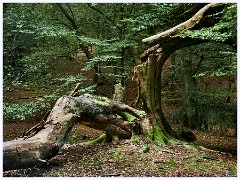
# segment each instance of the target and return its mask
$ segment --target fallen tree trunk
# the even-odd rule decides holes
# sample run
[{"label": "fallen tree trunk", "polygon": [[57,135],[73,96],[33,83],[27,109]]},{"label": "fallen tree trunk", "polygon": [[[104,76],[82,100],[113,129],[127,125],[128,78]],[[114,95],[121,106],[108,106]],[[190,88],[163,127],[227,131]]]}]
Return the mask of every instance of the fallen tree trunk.
[{"label": "fallen tree trunk", "polygon": [[89,123],[89,126],[94,126],[106,131],[107,136],[118,136],[122,138],[130,138],[133,133],[139,133],[141,128],[145,128],[146,124],[141,122],[146,121],[146,116],[145,112],[134,109],[122,103],[111,100],[103,97],[95,96],[89,94],[85,94],[78,97],[66,96],[59,98],[55,105],[44,121],[25,133],[23,137],[11,141],[3,142],[3,169],[6,170],[31,167],[39,163],[46,162],[57,154],[66,141],[74,124],[79,121],[85,121]]}]

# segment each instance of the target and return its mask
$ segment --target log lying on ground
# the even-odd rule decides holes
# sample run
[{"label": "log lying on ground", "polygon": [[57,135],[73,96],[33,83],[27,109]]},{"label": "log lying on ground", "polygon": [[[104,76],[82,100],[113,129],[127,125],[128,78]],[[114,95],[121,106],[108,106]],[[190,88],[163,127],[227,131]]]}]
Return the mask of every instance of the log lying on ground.
[{"label": "log lying on ground", "polygon": [[11,141],[3,142],[3,169],[6,170],[32,167],[39,163],[46,162],[57,154],[66,141],[75,123],[79,121],[87,121],[91,127],[92,123],[100,129],[105,130],[107,135],[113,136],[117,136],[125,138],[130,138],[133,131],[136,132],[141,129],[140,122],[146,120],[146,115],[143,111],[139,111],[126,105],[103,97],[95,96],[89,94],[85,94],[78,97],[67,96],[59,98],[52,110],[46,118],[45,121],[39,124],[23,135],[25,136]]}]

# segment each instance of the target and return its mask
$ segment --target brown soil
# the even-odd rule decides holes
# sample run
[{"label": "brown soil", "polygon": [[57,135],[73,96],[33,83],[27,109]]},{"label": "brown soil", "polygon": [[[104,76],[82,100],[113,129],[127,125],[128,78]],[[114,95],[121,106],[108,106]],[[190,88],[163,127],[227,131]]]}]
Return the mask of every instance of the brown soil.
[{"label": "brown soil", "polygon": [[85,147],[82,142],[80,142],[73,144],[65,144],[58,155],[46,164],[39,164],[33,168],[7,171],[3,173],[3,177],[236,177],[237,173],[237,166],[236,157],[226,154],[210,151],[201,151],[194,149],[185,147],[181,145],[174,145],[158,146],[153,144],[149,144],[150,150],[146,153],[141,153],[140,149],[147,145],[140,142],[132,142],[129,140],[120,140],[122,141],[112,143],[98,144],[91,147]]},{"label": "brown soil", "polygon": [[[221,136],[209,132],[193,131],[197,138],[195,143],[204,147],[224,152],[223,153],[208,151],[199,151],[195,149],[188,148],[178,145],[168,145],[164,146],[164,150],[157,151],[154,144],[150,144],[150,151],[146,153],[140,153],[139,149],[145,145],[141,142],[134,143],[129,140],[124,140],[114,143],[99,144],[92,147],[87,148],[83,146],[83,142],[97,137],[104,132],[89,128],[80,124],[76,124],[68,143],[62,149],[59,155],[52,159],[48,165],[44,164],[40,164],[33,168],[21,170],[7,171],[3,173],[3,176],[21,177],[38,176],[58,176],[72,177],[77,176],[103,176],[107,177],[122,176],[153,176],[162,177],[207,176],[236,176],[237,172],[237,162],[236,158],[237,150],[237,142],[236,138],[227,134]],[[26,121],[3,121],[3,141],[11,140],[22,135],[22,133],[37,123],[43,116],[46,112],[40,112],[34,117],[34,121],[30,118]],[[19,90],[15,90],[11,92],[4,93],[4,102],[15,103],[22,101],[31,101],[32,99],[25,99],[21,97],[27,98],[35,96],[41,96],[42,94],[38,92],[26,92]],[[136,99],[137,92],[137,86],[129,80],[126,84],[126,93],[125,95],[127,105]],[[167,117],[178,109],[178,102],[170,103],[166,102],[164,108]],[[110,82],[106,82],[98,89],[97,93],[111,98],[112,90],[105,84],[110,84]],[[76,75],[80,66],[72,62],[72,66],[63,66],[64,71],[69,71]],[[87,77],[91,77],[92,72],[86,72]],[[173,126],[176,130],[179,127]]]}]

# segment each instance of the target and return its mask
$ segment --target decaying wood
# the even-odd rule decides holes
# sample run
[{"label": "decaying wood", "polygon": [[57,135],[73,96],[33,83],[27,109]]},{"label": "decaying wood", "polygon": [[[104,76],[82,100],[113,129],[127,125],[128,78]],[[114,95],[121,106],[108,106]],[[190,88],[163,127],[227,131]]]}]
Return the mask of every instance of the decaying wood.
[{"label": "decaying wood", "polygon": [[73,96],[74,97],[79,89],[81,84],[82,83],[77,83],[76,87],[74,89],[69,95],[69,96]]},{"label": "decaying wood", "polygon": [[151,54],[153,53],[151,52],[153,52],[160,48],[160,44],[158,44],[150,48],[143,53],[142,53],[140,57],[141,59],[141,61],[142,63],[147,61],[148,56]]},{"label": "decaying wood", "polygon": [[121,83],[116,84],[114,86],[115,92],[113,96],[113,100],[115,101],[122,102],[124,101],[124,92],[125,88],[123,87]]},{"label": "decaying wood", "polygon": [[3,169],[6,170],[31,167],[39,163],[46,162],[57,154],[66,141],[74,124],[80,121],[88,121],[90,125],[94,124],[106,131],[106,134],[110,136],[117,136],[125,138],[130,138],[133,132],[137,132],[141,128],[139,123],[146,119],[146,115],[143,111],[139,111],[128,106],[122,103],[105,98],[88,94],[85,94],[78,97],[66,96],[62,97],[58,100],[50,113],[46,117],[42,124],[40,124],[26,133],[24,137],[19,138],[12,141],[3,142]]}]

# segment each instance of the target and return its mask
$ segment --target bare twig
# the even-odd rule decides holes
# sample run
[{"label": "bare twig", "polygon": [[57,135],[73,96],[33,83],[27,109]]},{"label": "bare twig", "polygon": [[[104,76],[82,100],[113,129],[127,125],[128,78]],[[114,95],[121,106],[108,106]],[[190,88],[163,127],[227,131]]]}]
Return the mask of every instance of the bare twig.
[{"label": "bare twig", "polygon": [[74,97],[76,94],[78,90],[81,83],[77,83],[76,88],[75,86],[74,90],[68,95]]}]

